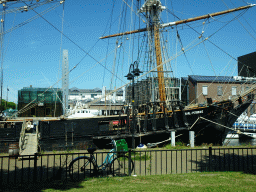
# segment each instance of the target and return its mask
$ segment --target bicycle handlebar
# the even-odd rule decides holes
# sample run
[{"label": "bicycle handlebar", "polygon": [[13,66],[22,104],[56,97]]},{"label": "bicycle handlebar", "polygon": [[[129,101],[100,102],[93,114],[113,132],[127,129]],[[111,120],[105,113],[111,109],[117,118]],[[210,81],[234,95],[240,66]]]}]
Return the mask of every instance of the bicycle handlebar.
[{"label": "bicycle handlebar", "polygon": [[110,145],[111,143],[114,147],[115,150],[116,148],[116,144],[115,140],[110,137],[111,141]]}]

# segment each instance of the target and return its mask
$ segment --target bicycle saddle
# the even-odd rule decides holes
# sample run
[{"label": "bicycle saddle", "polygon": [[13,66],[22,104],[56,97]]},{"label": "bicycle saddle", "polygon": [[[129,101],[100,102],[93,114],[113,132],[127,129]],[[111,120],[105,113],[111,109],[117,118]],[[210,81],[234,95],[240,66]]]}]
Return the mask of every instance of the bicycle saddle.
[{"label": "bicycle saddle", "polygon": [[93,154],[96,150],[96,148],[88,148],[87,151],[91,154]]}]

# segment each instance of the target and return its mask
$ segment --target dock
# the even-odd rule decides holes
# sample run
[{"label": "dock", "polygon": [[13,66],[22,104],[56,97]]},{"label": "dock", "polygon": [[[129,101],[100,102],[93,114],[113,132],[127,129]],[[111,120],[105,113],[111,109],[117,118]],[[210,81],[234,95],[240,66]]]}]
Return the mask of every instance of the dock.
[{"label": "dock", "polygon": [[22,156],[32,156],[36,153],[38,152],[39,138],[38,128],[36,125],[36,130],[34,130],[34,126],[33,125],[32,126],[30,121],[26,122],[24,120],[22,127],[21,134],[20,132],[19,147],[19,155]]}]

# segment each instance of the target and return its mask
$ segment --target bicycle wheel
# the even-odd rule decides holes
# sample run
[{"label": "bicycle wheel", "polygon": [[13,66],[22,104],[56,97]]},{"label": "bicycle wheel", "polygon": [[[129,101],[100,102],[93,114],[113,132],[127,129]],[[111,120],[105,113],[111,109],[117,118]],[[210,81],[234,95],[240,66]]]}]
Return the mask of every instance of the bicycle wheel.
[{"label": "bicycle wheel", "polygon": [[[128,176],[129,174],[129,160],[128,156],[121,156],[117,157],[112,161],[111,166],[111,172],[113,176]],[[134,164],[132,160],[131,161],[131,172],[132,172],[134,168]]]},{"label": "bicycle wheel", "polygon": [[97,171],[96,167],[92,161],[91,161],[89,157],[85,156],[83,156],[75,159],[70,163],[69,168],[69,174],[70,178],[74,181],[77,181],[82,180],[88,177],[92,177],[96,175]]}]

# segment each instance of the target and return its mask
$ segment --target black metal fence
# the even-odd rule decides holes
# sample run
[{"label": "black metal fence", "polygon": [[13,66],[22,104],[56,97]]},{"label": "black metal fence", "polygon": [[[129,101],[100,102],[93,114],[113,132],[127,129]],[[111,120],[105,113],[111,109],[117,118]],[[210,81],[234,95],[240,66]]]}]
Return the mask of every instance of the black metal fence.
[{"label": "black metal fence", "polygon": [[[198,149],[163,150],[159,149],[153,150],[141,150],[131,151],[126,154],[132,160],[134,167],[130,175],[150,175],[171,174],[196,172],[215,171],[242,171],[246,173],[252,173],[256,174],[256,148],[210,148]],[[71,181],[69,174],[69,164],[74,159],[81,156],[91,156],[87,153],[67,153],[57,154],[51,153],[53,154],[37,154],[34,156],[23,156],[18,158],[6,156],[0,156],[0,184],[1,188],[8,186],[18,186],[27,185],[28,183],[32,183],[57,180],[67,181]],[[102,164],[108,152],[95,152],[94,154],[98,165]]]}]

